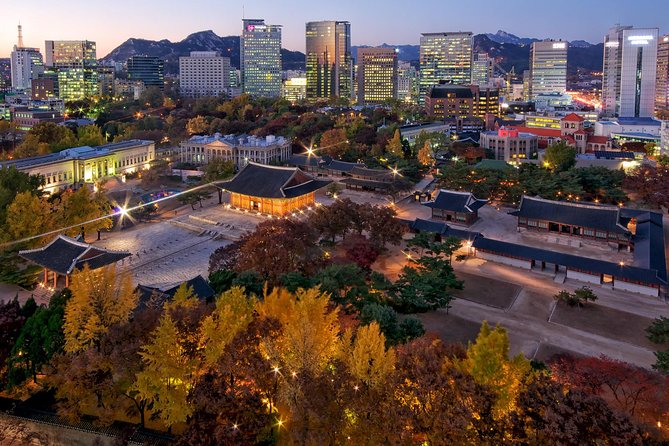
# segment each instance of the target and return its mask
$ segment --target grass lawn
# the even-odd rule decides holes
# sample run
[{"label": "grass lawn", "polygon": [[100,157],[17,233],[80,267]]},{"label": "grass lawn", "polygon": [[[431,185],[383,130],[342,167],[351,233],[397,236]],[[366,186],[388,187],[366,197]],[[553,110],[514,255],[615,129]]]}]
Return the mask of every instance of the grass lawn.
[{"label": "grass lawn", "polygon": [[458,271],[456,275],[457,278],[464,281],[464,290],[455,290],[451,293],[457,298],[468,300],[481,304],[503,309],[508,309],[522,288],[522,287],[511,283],[490,278]]},{"label": "grass lawn", "polygon": [[569,306],[563,302],[559,302],[550,320],[551,322],[568,326],[602,336],[653,350],[659,350],[662,346],[653,343],[646,338],[645,329],[652,323],[652,319],[603,306],[590,303],[581,308]]}]

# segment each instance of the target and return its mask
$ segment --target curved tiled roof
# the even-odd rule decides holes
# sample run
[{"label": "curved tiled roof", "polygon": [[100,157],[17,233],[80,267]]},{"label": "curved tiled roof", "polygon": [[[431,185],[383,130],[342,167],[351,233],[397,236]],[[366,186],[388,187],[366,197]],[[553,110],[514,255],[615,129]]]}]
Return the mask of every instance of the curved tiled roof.
[{"label": "curved tiled roof", "polygon": [[19,256],[47,269],[63,275],[71,274],[76,269],[81,269],[86,264],[92,269],[100,268],[114,263],[131,255],[128,251],[115,251],[99,248],[70,237],[60,235],[44,247],[36,249],[20,251]]},{"label": "curved tiled roof", "polygon": [[472,194],[468,192],[453,191],[441,189],[433,200],[423,203],[427,207],[461,213],[473,213],[486,204],[488,200],[482,200],[478,199]]},{"label": "curved tiled roof", "polygon": [[325,180],[316,180],[296,167],[283,167],[271,166],[250,162],[231,180],[220,184],[224,189],[230,192],[256,197],[273,199],[292,198],[312,192],[328,185],[331,181]]}]

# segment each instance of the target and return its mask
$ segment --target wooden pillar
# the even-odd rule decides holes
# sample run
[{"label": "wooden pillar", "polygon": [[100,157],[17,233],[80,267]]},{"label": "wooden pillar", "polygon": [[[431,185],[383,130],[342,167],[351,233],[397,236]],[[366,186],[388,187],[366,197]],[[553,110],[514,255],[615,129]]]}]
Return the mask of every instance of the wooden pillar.
[{"label": "wooden pillar", "polygon": [[65,287],[68,288],[69,286],[69,275],[65,275]]},{"label": "wooden pillar", "polygon": [[43,283],[45,287],[46,286],[48,281],[48,271],[45,267],[44,269],[44,279]]},{"label": "wooden pillar", "polygon": [[53,288],[56,289],[57,287],[57,281],[58,275],[54,270],[53,275]]}]

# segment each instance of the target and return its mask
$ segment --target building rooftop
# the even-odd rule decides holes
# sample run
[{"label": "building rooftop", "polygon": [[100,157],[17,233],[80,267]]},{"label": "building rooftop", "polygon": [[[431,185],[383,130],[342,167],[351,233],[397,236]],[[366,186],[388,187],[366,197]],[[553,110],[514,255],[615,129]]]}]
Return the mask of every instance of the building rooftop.
[{"label": "building rooftop", "polygon": [[536,220],[548,221],[563,224],[595,229],[620,234],[631,234],[627,227],[628,219],[621,218],[619,208],[614,206],[554,201],[535,197],[523,196],[518,209],[509,214],[516,216]]},{"label": "building rooftop", "polygon": [[121,150],[146,145],[151,145],[155,142],[146,140],[130,140],[128,141],[119,142],[93,147],[85,146],[66,149],[56,153],[16,160],[0,161],[0,168],[16,167],[17,169],[21,169],[39,166],[70,159],[88,159],[106,155]]},{"label": "building rooftop", "polygon": [[620,117],[615,119],[619,124],[624,125],[646,125],[659,126],[661,125],[661,121],[655,119],[650,117]]},{"label": "building rooftop", "polygon": [[440,189],[434,199],[430,201],[422,203],[423,205],[427,207],[460,213],[472,214],[476,212],[489,201],[486,200],[477,199],[472,193]]},{"label": "building rooftop", "polygon": [[430,89],[429,96],[431,99],[447,98],[451,97],[461,99],[470,99],[474,96],[472,91],[470,87],[460,85],[448,84],[441,84],[435,86]]},{"label": "building rooftop", "polygon": [[74,238],[60,235],[44,247],[36,249],[20,251],[19,256],[51,271],[64,275],[70,274],[76,269],[81,269],[86,264],[92,269],[100,268],[114,263],[131,255],[128,251],[114,251],[98,248]]},{"label": "building rooftop", "polygon": [[271,166],[249,162],[233,179],[221,183],[221,187],[230,192],[256,197],[276,199],[297,197],[323,188],[332,182],[328,180],[315,180],[297,167],[283,167]]},{"label": "building rooftop", "polygon": [[191,137],[188,141],[188,143],[195,144],[201,144],[205,145],[217,142],[222,142],[232,146],[253,147],[267,147],[286,144],[287,140],[281,136],[277,137],[273,135],[269,135],[263,138],[251,135],[242,134],[240,135],[222,135],[219,133],[212,135],[196,135]]}]

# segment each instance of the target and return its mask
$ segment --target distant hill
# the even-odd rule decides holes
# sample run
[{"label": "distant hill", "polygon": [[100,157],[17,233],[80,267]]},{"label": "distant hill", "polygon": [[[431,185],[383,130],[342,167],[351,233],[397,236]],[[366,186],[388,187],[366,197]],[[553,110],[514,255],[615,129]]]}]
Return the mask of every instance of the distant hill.
[{"label": "distant hill", "polygon": [[[210,30],[194,33],[179,42],[171,42],[167,40],[154,41],[150,40],[131,38],[113,50],[101,60],[105,62],[123,62],[133,55],[152,55],[165,59],[166,72],[175,75],[178,71],[178,57],[187,55],[192,51],[217,51],[226,57],[230,57],[232,66],[239,68],[240,42],[239,36],[220,37]],[[479,34],[474,36],[474,52],[485,52],[498,59],[500,66],[507,71],[514,67],[518,74],[529,68],[529,56],[530,44],[540,39],[519,37],[501,30],[494,34]],[[593,71],[602,71],[603,43],[594,45],[582,40],[571,41],[569,49],[569,71],[574,72],[578,69]],[[305,55],[300,52],[281,49],[283,70],[305,70]],[[383,43],[382,47],[395,48],[399,50],[398,55],[399,60],[412,62],[417,65],[420,53],[419,45],[399,44],[395,45]],[[357,49],[369,46],[353,46],[351,51],[357,60]]]},{"label": "distant hill", "polygon": [[[101,60],[106,63],[115,62],[123,62],[134,55],[142,55],[157,56],[165,59],[165,69],[167,73],[174,74],[178,73],[178,59],[182,56],[188,56],[191,51],[218,51],[222,56],[230,58],[232,67],[239,68],[240,60],[240,36],[231,36],[221,37],[209,30],[191,34],[179,42],[172,42],[166,39],[158,41],[130,38],[112,51]],[[305,59],[304,53],[281,49],[283,69],[304,69]]]}]

